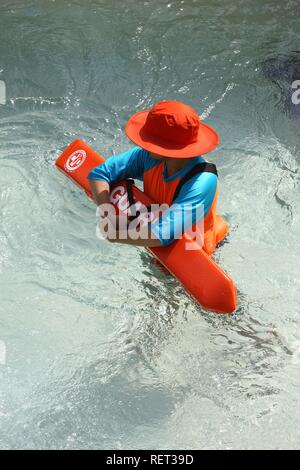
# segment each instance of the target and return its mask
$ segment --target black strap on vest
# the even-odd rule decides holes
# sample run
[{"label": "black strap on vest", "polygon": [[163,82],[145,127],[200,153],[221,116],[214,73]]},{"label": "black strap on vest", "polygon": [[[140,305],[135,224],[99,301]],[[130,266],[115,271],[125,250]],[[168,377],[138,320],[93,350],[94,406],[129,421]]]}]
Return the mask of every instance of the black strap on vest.
[{"label": "black strap on vest", "polygon": [[[134,207],[135,202],[133,193],[132,188],[133,183],[134,185],[134,180],[130,178],[126,179],[126,189],[128,197],[129,205],[131,209],[132,207],[133,205]],[[136,213],[136,215],[129,215],[128,217],[129,221],[131,221],[138,217],[140,214],[138,210]]]},{"label": "black strap on vest", "polygon": [[173,201],[172,202],[176,199],[180,192],[182,188],[182,186],[194,176],[205,172],[214,173],[218,178],[218,174],[217,170],[216,165],[213,164],[208,162],[203,162],[198,164],[191,168],[191,169],[179,182],[177,186],[173,197]]},{"label": "black strap on vest", "polygon": [[126,179],[126,189],[128,196],[129,205],[131,206],[135,204],[132,188],[133,183],[134,185],[134,180],[130,178]]}]

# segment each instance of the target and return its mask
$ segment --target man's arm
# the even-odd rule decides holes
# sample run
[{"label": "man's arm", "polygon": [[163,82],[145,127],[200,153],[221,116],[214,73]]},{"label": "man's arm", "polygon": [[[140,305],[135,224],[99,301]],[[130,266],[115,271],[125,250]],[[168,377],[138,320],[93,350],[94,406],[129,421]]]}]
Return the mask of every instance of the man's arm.
[{"label": "man's arm", "polygon": [[[142,176],[143,170],[143,155],[137,154],[137,149],[132,150],[118,157],[113,157],[106,162],[90,172],[89,179],[90,185],[94,201],[99,206],[103,204],[110,204],[110,182],[130,177],[128,176],[137,178]],[[111,242],[122,243],[138,246],[153,247],[161,246],[160,241],[153,235],[148,227],[142,228],[141,238],[135,239],[132,238],[130,229],[127,224],[126,232],[119,230],[119,221],[117,216],[115,221],[116,225],[113,237],[108,234],[105,234],[107,239]],[[136,158],[140,158],[142,160],[135,162]],[[145,151],[140,149],[138,150]]]},{"label": "man's arm", "polygon": [[104,204],[109,204],[110,202],[110,185],[106,181],[96,180],[90,180],[90,187],[92,192],[93,198],[93,199],[97,205],[98,206]]},{"label": "man's arm", "polygon": [[110,184],[129,178],[143,179],[143,173],[158,163],[150,157],[149,152],[139,147],[135,147],[130,150],[116,156],[109,157],[106,161],[96,167],[89,173],[88,178],[91,181],[105,181]]},{"label": "man's arm", "polygon": [[[127,222],[125,229],[120,227],[119,221],[119,217],[115,216],[114,220],[115,228],[111,233],[105,233],[106,239],[111,242],[120,243],[131,245],[149,247],[157,247],[161,246],[161,242],[157,239],[151,231],[148,225],[141,227],[140,232],[140,238],[134,239],[132,236],[133,230],[135,234],[134,228],[130,228],[130,222],[127,218],[126,222]],[[94,200],[98,206],[105,204],[110,204],[110,188],[108,183],[104,181],[90,181],[90,184]],[[109,217],[108,213],[105,217]],[[112,223],[111,218],[109,223]]]}]

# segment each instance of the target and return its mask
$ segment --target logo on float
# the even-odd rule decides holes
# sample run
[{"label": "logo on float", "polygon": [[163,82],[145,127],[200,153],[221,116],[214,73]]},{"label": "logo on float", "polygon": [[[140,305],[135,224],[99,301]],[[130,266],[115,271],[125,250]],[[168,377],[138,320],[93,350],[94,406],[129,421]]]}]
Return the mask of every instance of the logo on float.
[{"label": "logo on float", "polygon": [[65,169],[70,172],[72,172],[78,169],[84,162],[87,156],[85,151],[81,149],[77,150],[70,155],[65,164]]}]

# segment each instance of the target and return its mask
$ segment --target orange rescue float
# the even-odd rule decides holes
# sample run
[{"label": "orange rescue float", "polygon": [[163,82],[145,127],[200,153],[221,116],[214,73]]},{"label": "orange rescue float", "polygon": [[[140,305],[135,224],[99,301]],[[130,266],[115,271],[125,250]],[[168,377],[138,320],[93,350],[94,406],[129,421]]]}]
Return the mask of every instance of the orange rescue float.
[{"label": "orange rescue float", "polygon": [[[194,243],[188,235],[184,234],[182,238],[167,246],[148,249],[185,288],[190,295],[205,309],[220,313],[231,313],[236,309],[237,303],[236,288],[232,280],[211,258],[203,249],[187,250],[185,246],[186,242]],[[59,157],[56,162],[57,167],[86,193],[90,199],[92,196],[87,176],[92,169],[106,160],[84,142],[78,139],[71,143]],[[120,200],[124,208],[124,198],[126,194],[126,182],[124,181],[113,186],[112,190],[114,194],[112,202],[118,210],[121,210]],[[148,206],[153,201],[133,184],[132,188],[135,201]]]}]

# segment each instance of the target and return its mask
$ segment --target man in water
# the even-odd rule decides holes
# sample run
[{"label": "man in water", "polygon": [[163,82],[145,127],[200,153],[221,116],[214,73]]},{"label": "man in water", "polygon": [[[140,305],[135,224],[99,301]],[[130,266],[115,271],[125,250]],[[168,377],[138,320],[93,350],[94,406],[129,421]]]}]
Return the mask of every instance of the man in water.
[{"label": "man in water", "polygon": [[[216,207],[218,194],[216,166],[207,162],[201,155],[211,151],[218,145],[218,136],[215,130],[200,121],[199,117],[194,109],[178,101],[162,101],[153,106],[150,110],[141,111],[133,115],[127,123],[125,131],[130,140],[137,146],[127,152],[111,157],[91,171],[88,177],[94,199],[98,206],[109,204],[110,187],[112,183],[129,178],[135,178],[143,181],[145,193],[157,204],[167,204],[168,208],[154,222],[145,227],[146,233],[142,238],[134,239],[130,236],[130,230],[127,225],[128,236],[117,234],[116,238],[107,238],[111,241],[149,247],[158,247],[166,245],[181,237],[182,233],[192,226],[194,231],[204,227],[203,249],[210,255],[216,246],[227,234],[229,228],[220,215],[216,214]],[[185,225],[182,224],[182,213],[185,218]]]}]

